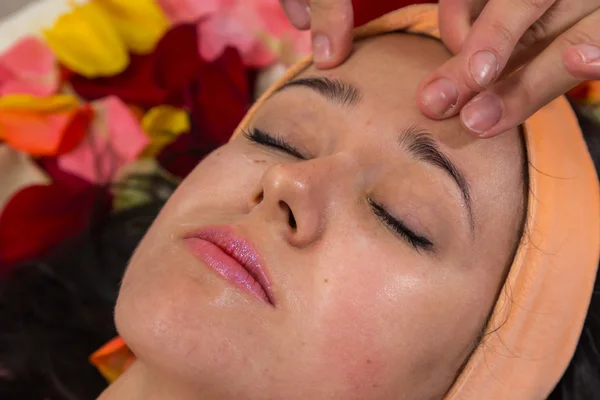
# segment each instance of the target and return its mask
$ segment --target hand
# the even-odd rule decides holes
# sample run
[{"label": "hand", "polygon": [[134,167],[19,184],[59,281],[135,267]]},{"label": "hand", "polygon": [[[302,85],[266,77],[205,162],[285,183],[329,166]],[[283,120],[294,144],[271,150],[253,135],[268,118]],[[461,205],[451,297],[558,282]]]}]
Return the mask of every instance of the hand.
[{"label": "hand", "polygon": [[600,79],[600,0],[440,0],[440,31],[444,43],[456,55],[421,82],[417,97],[421,111],[431,118],[442,119],[460,114],[462,123],[466,130],[475,135],[487,138],[492,137],[520,124],[542,107],[584,80]]},{"label": "hand", "polygon": [[313,41],[313,58],[315,65],[319,68],[332,68],[342,63],[350,53],[352,46],[352,30],[354,26],[353,6],[351,0],[279,0],[291,23],[300,30],[311,29]]}]

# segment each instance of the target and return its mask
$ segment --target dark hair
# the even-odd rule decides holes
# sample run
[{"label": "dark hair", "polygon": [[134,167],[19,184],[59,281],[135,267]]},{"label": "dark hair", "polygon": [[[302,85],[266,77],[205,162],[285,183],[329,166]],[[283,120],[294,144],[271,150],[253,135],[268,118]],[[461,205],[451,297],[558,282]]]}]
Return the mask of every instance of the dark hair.
[{"label": "dark hair", "polygon": [[[150,184],[140,185],[149,199],[144,205],[111,214],[109,218],[97,218],[85,233],[62,244],[44,259],[27,262],[15,269],[12,275],[0,282],[0,398],[4,400],[76,400],[97,398],[106,386],[106,381],[88,361],[90,354],[117,335],[112,317],[121,278],[129,258],[174,188],[171,182],[159,176],[142,177]],[[591,400],[600,394],[600,283],[596,278],[595,289],[582,334],[569,367],[551,395],[549,400]],[[600,126],[586,117],[581,111],[577,114],[598,170],[600,162]]]}]

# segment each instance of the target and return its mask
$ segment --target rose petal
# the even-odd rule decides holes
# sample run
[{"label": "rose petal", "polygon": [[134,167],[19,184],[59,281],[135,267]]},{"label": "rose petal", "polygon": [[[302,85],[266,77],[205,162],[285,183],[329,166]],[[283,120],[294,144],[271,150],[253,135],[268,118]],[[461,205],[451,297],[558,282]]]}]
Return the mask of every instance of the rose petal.
[{"label": "rose petal", "polygon": [[45,186],[32,186],[24,189],[12,197],[0,215],[0,266],[4,266],[0,274],[7,273],[9,266],[23,260],[41,256],[62,241],[77,234],[88,225],[93,212],[99,203],[106,204],[107,200],[98,196],[98,191],[92,188],[76,192],[70,192],[63,186],[56,184]]},{"label": "rose petal", "polygon": [[90,2],[82,5],[74,5],[72,11],[59,17],[53,27],[43,31],[44,37],[60,62],[76,72],[89,78],[104,76],[110,76],[121,73],[127,66],[129,62],[129,57],[126,46],[113,25],[110,17],[103,8],[95,2]]},{"label": "rose petal", "polygon": [[194,96],[195,102],[193,110],[193,121],[207,139],[207,145],[217,147],[227,142],[229,138],[249,108],[251,97],[248,85],[246,70],[238,51],[229,47],[217,61],[203,65],[200,72],[201,80],[194,90]]},{"label": "rose petal", "polygon": [[139,122],[126,105],[116,97],[109,97],[96,104],[96,120],[87,136],[78,147],[71,152],[60,157],[58,161],[59,167],[64,171],[96,184],[105,184],[111,181],[115,173],[125,165],[135,160],[150,141],[142,130]]},{"label": "rose petal", "polygon": [[193,22],[205,16],[216,12],[223,7],[224,1],[216,0],[204,0],[200,1],[194,0],[158,0],[159,4],[172,22],[176,24]]},{"label": "rose petal", "polygon": [[20,40],[6,52],[0,56],[0,91],[0,96],[11,94],[23,93],[32,94],[38,96],[47,96],[52,94],[57,90],[59,82],[59,78],[56,60],[51,50],[41,41],[37,38],[29,36]]},{"label": "rose petal", "polygon": [[63,111],[59,111],[54,113],[35,110],[20,110],[0,109],[0,138],[12,147],[34,156],[51,155],[56,156],[70,151],[78,145],[85,136],[88,127],[93,117],[93,111],[88,105]]},{"label": "rose petal", "polygon": [[437,0],[379,0],[375,1],[371,0],[353,0],[352,2],[354,10],[355,22],[355,26],[360,26],[389,12],[412,4],[437,3]]},{"label": "rose petal", "polygon": [[143,129],[151,140],[151,142],[143,152],[142,157],[147,158],[153,158],[167,145],[173,142],[177,136],[190,130],[190,122],[188,112],[171,106],[160,106],[149,110],[142,120],[142,125]]},{"label": "rose petal", "polygon": [[76,75],[71,78],[71,84],[74,91],[85,100],[90,101],[97,100],[109,96],[116,96],[126,103],[130,103],[149,108],[160,105],[166,102],[168,92],[158,86],[155,80],[155,71],[156,53],[140,56],[132,55],[130,64],[124,72],[116,76],[107,78],[88,79],[80,75]]},{"label": "rose petal", "polygon": [[9,199],[20,190],[25,187],[37,184],[50,184],[49,177],[25,154],[11,148],[5,145],[0,145],[0,170],[2,173],[0,176],[0,209],[1,211]]},{"label": "rose petal", "polygon": [[131,52],[138,54],[146,54],[152,51],[158,42],[163,36],[168,29],[170,24],[166,16],[154,0],[95,0],[96,4],[105,11],[110,18],[112,24],[119,34],[121,38]]},{"label": "rose petal", "polygon": [[48,46],[38,38],[32,36],[28,36],[16,42],[7,52],[0,55],[0,65],[17,76],[44,76],[48,75],[56,69],[57,64],[54,54]]},{"label": "rose petal", "polygon": [[202,63],[198,50],[198,34],[195,24],[183,24],[175,27],[166,34],[157,46],[156,51],[155,78],[157,83],[160,87],[169,91],[181,91],[194,80],[197,78],[199,69]]}]

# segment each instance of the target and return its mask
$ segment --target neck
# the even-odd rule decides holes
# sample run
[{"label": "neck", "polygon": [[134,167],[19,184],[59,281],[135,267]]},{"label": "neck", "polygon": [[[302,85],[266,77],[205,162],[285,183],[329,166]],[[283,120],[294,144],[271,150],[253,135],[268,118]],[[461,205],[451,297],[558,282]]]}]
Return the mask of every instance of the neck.
[{"label": "neck", "polygon": [[169,385],[146,368],[146,366],[140,360],[136,360],[126,371],[101,394],[98,400],[120,400],[124,399],[133,400],[183,400],[196,398],[190,393],[185,393],[185,390],[179,385]]}]

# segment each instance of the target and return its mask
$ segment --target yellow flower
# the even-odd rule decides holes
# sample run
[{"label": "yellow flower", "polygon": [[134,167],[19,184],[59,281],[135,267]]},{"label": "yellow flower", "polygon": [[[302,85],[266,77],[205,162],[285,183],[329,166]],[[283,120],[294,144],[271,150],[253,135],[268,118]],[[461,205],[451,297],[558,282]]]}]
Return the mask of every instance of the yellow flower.
[{"label": "yellow flower", "polygon": [[154,0],[93,0],[96,4],[104,10],[106,14],[110,16],[113,25],[119,33],[121,38],[133,53],[142,54],[149,53],[154,50],[157,43],[164,35],[168,29],[170,24],[166,16]]},{"label": "yellow flower", "polygon": [[48,97],[38,97],[30,95],[8,95],[6,96],[0,97],[0,111],[29,112],[48,113],[58,113],[68,111],[78,106],[78,101],[76,97],[69,95],[59,95]]},{"label": "yellow flower", "polygon": [[142,153],[142,158],[153,158],[167,145],[171,143],[181,134],[189,131],[190,127],[190,122],[188,114],[183,110],[170,106],[158,106],[148,111],[142,119],[142,129],[149,135],[151,142]]},{"label": "yellow flower", "polygon": [[44,37],[60,62],[72,70],[86,77],[91,78],[116,75],[125,70],[129,63],[129,55],[125,44],[104,8],[93,2],[82,5],[73,5],[73,11],[58,18],[53,27],[43,31]]}]

